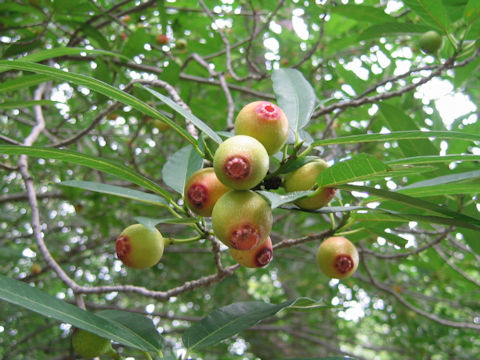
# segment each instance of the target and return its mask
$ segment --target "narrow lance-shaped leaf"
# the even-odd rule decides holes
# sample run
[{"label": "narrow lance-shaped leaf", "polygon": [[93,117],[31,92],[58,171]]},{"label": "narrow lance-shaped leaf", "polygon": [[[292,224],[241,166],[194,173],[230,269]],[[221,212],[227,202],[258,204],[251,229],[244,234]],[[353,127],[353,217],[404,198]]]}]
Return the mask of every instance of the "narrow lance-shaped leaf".
[{"label": "narrow lance-shaped leaf", "polygon": [[99,55],[103,55],[113,57],[117,57],[127,61],[131,60],[129,58],[120,54],[114,52],[98,49],[72,48],[74,47],[62,47],[60,48],[56,48],[38,51],[32,54],[26,55],[18,60],[32,62],[39,62],[44,60],[63,56],[68,55],[92,54]]},{"label": "narrow lance-shaped leaf", "polygon": [[189,177],[196,171],[202,168],[203,160],[193,149],[191,146],[186,146],[173,154],[166,162],[162,170],[162,174],[164,182],[178,193],[183,194],[185,184]]},{"label": "narrow lance-shaped leaf", "polygon": [[289,122],[289,127],[292,134],[300,136],[300,130],[304,128],[308,123],[316,105],[317,99],[314,91],[312,87],[299,71],[294,69],[278,69],[273,71],[272,77],[273,87],[279,107],[285,112]]},{"label": "narrow lance-shaped leaf", "polygon": [[0,103],[0,110],[17,109],[31,107],[39,105],[47,106],[51,106],[54,105],[58,103],[57,101],[47,100],[22,100],[20,101],[7,101]]},{"label": "narrow lance-shaped leaf", "polygon": [[447,33],[451,26],[451,22],[442,1],[434,0],[403,0],[404,3],[409,7],[417,14],[427,23],[440,29]]},{"label": "narrow lance-shaped leaf", "polygon": [[0,60],[0,71],[8,69],[15,69],[33,72],[46,75],[76,84],[84,86],[90,90],[95,91],[120,102],[131,106],[142,113],[157,119],[162,120],[193,145],[196,151],[203,155],[202,151],[198,147],[196,141],[191,135],[178,125],[160,112],[141,100],[128,93],[118,89],[106,83],[85,75],[68,72],[44,65],[28,62],[16,61]]},{"label": "narrow lance-shaped leaf", "polygon": [[267,303],[258,301],[236,303],[219,308],[185,331],[183,335],[183,340],[184,346],[191,350],[204,348],[215,344],[240,332],[254,325],[260,321],[275,314],[281,310],[295,302],[295,300],[289,300],[277,305]]},{"label": "narrow lance-shaped leaf", "polygon": [[325,187],[357,181],[369,179],[378,175],[387,176],[388,171],[391,171],[390,167],[386,165],[375,157],[365,154],[359,154],[348,160],[337,163],[321,172],[317,178],[317,184],[321,187]]},{"label": "narrow lance-shaped leaf", "polygon": [[158,352],[160,349],[148,338],[144,338],[142,334],[128,329],[106,319],[67,303],[25,283],[0,275],[0,299],[25,308],[45,316],[50,317],[96,334],[103,337],[110,339],[130,347],[145,351],[153,351]]},{"label": "narrow lance-shaped leaf", "polygon": [[458,161],[466,162],[475,161],[480,161],[480,155],[472,155],[468,154],[464,155],[458,154],[451,154],[447,155],[442,155],[418,156],[407,158],[393,160],[386,162],[389,165],[415,164],[423,164],[440,163],[444,163]]},{"label": "narrow lance-shaped leaf", "polygon": [[15,154],[24,154],[30,156],[50,159],[54,159],[77,164],[98,170],[115,176],[122,179],[127,180],[159,194],[167,199],[171,199],[170,194],[152,181],[138,174],[122,164],[117,163],[113,161],[87,155],[72,151],[39,147],[34,147],[11,145],[0,145],[0,153],[12,155]]},{"label": "narrow lance-shaped leaf", "polygon": [[95,182],[72,180],[70,181],[65,181],[60,183],[60,185],[74,187],[95,192],[103,193],[130,199],[155,205],[160,206],[168,206],[168,202],[163,198],[157,195],[147,193],[136,190],[118,186]]},{"label": "narrow lance-shaped leaf", "polygon": [[215,133],[210,127],[197,117],[180,106],[168,97],[164,96],[156,91],[144,86],[138,85],[149,92],[167,105],[174,110],[190,121],[199,129],[206,135],[219,144],[223,142],[222,141],[218,134]]},{"label": "narrow lance-shaped leaf", "polygon": [[449,209],[424,200],[393,192],[381,189],[364,186],[345,184],[336,186],[340,189],[352,191],[365,192],[400,203],[439,214],[468,223],[480,230],[480,220],[454,211]]},{"label": "narrow lance-shaped leaf", "polygon": [[465,141],[476,141],[480,142],[480,136],[478,135],[463,132],[447,131],[431,131],[427,132],[423,131],[399,131],[383,134],[379,133],[360,135],[354,135],[342,137],[320,140],[315,141],[311,146],[324,146],[338,144],[352,144],[374,142],[387,142],[411,139],[427,139],[431,138],[444,139],[455,139]]},{"label": "narrow lance-shaped leaf", "polygon": [[309,195],[313,193],[313,191],[298,191],[285,194],[278,194],[273,192],[267,191],[258,191],[258,193],[265,197],[269,202],[272,209],[274,209],[278,207]]}]

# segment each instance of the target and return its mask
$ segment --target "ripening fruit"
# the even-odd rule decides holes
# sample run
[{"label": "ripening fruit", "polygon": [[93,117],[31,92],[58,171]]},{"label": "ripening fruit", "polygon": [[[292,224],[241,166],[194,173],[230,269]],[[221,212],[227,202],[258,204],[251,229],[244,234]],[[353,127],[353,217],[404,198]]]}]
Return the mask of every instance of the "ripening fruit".
[{"label": "ripening fruit", "polygon": [[441,48],[442,44],[442,36],[437,32],[432,30],[425,33],[420,37],[419,41],[419,45],[422,50],[426,53],[429,54],[433,54],[435,53]]},{"label": "ripening fruit", "polygon": [[165,122],[158,119],[153,119],[153,126],[155,126],[160,132],[164,132],[170,128],[170,126]]},{"label": "ripening fruit", "polygon": [[110,340],[99,336],[93,333],[81,329],[75,328],[72,337],[72,345],[75,352],[82,357],[88,359],[94,358],[106,353],[112,350]]},{"label": "ripening fruit", "polygon": [[236,118],[235,123],[235,134],[240,135],[247,135],[255,138],[263,144],[269,155],[274,154],[280,150],[287,140],[288,130],[288,121],[284,112],[277,106],[267,101],[257,101],[248,104],[241,109]]},{"label": "ripening fruit", "polygon": [[238,191],[232,190],[223,195],[214,206],[212,214],[212,224],[213,230],[218,239],[229,247],[241,250],[246,250],[251,249],[263,243],[266,239],[271,231],[273,220],[271,209],[266,200],[258,194],[252,191]]},{"label": "ripening fruit", "polygon": [[[324,161],[320,159],[315,159],[315,160],[304,165],[298,169],[288,174],[285,179],[285,188],[287,192],[302,191],[313,189],[316,183],[316,179],[320,173],[328,167],[328,164]],[[328,204],[334,196],[336,192],[336,189],[330,188],[323,188],[320,193],[311,197],[304,198],[294,201],[296,205],[303,209],[314,210],[322,207]]]},{"label": "ripening fruit", "polygon": [[221,182],[232,189],[241,190],[245,190],[253,188],[261,182],[267,173],[269,166],[269,156],[263,145],[257,140],[252,137],[244,135],[236,135],[225,140],[218,148],[215,153],[213,163],[216,175]]},{"label": "ripening fruit", "polygon": [[240,264],[245,266],[249,268],[258,268],[266,266],[273,258],[273,249],[271,239],[268,235],[266,240],[260,245],[252,249],[248,250],[237,250],[229,247],[229,251],[232,257]]},{"label": "ripening fruit", "polygon": [[33,263],[31,267],[31,271],[30,269],[32,275],[37,275],[41,273],[42,269],[42,267],[37,263]]},{"label": "ripening fruit", "polygon": [[321,243],[317,252],[317,262],[322,272],[329,277],[340,279],[345,278],[351,275],[356,271],[359,261],[359,254],[354,244],[344,237],[337,236],[328,238]]},{"label": "ripening fruit", "polygon": [[161,233],[157,230],[153,231],[141,224],[136,224],[126,227],[116,240],[116,252],[118,257],[126,266],[137,269],[144,269],[152,266],[158,263],[163,255],[164,247],[164,239]]},{"label": "ripening fruit", "polygon": [[187,46],[187,42],[186,40],[181,38],[176,41],[175,46],[177,50],[185,50]]},{"label": "ripening fruit", "polygon": [[169,43],[169,39],[167,35],[163,34],[160,34],[156,36],[156,40],[157,44],[161,45],[165,45]]},{"label": "ripening fruit", "polygon": [[219,181],[214,171],[213,167],[209,167],[197,171],[193,173],[186,183],[184,190],[184,197],[186,205],[195,213],[205,217],[211,216],[213,208],[218,199],[230,189]]}]

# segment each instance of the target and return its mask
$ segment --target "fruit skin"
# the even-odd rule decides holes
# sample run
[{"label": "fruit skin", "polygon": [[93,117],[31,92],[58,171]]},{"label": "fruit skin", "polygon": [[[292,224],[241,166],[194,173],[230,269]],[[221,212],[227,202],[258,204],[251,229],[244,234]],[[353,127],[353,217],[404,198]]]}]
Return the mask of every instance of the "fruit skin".
[{"label": "fruit skin", "polygon": [[187,46],[187,42],[186,40],[181,38],[176,41],[175,46],[177,50],[185,50]]},{"label": "fruit skin", "polygon": [[97,357],[108,352],[112,350],[110,340],[101,337],[93,333],[81,329],[75,328],[72,337],[72,344],[73,348],[77,354],[84,358],[88,359],[92,358]]},{"label": "fruit skin", "polygon": [[329,277],[333,278],[342,279],[351,276],[357,269],[359,261],[359,254],[354,244],[344,237],[335,236],[328,238],[321,243],[317,251],[317,263],[323,273]]},{"label": "fruit skin", "polygon": [[166,123],[158,119],[153,119],[153,126],[155,126],[160,132],[164,132],[170,128],[170,126]]},{"label": "fruit skin", "polygon": [[252,191],[242,191],[232,190],[223,195],[217,202],[214,207],[212,213],[212,224],[213,230],[218,239],[230,248],[234,248],[240,250],[249,250],[261,244],[267,239],[272,227],[273,219],[271,209],[266,200],[258,194]]},{"label": "fruit skin", "polygon": [[269,264],[273,257],[273,248],[270,236],[268,236],[266,240],[260,245],[252,249],[248,250],[237,250],[232,248],[228,249],[232,257],[240,264],[245,266],[249,268],[257,268],[264,267]]},{"label": "fruit skin", "polygon": [[442,44],[442,36],[437,32],[432,30],[425,33],[420,37],[419,41],[419,45],[422,50],[426,53],[429,54],[433,54],[435,53],[441,48]]},{"label": "fruit skin", "polygon": [[218,180],[217,176],[215,174],[213,167],[210,167],[201,169],[192,174],[185,185],[184,192],[184,197],[186,205],[196,214],[206,217],[210,217],[214,206],[219,198],[227,192],[231,190]]},{"label": "fruit skin", "polygon": [[233,189],[240,190],[247,190],[253,188],[261,182],[267,173],[269,166],[269,156],[263,145],[259,141],[252,137],[244,135],[237,135],[229,138],[222,143],[217,149],[214,155],[213,165],[218,179],[225,185]]},{"label": "fruit skin", "polygon": [[[314,188],[316,182],[315,181],[319,174],[328,167],[328,164],[324,161],[320,159],[315,159],[315,160],[304,165],[298,169],[286,175],[284,186],[287,192],[310,190]],[[294,201],[296,205],[303,209],[314,210],[322,207],[328,204],[334,196],[336,192],[336,189],[330,188],[323,188],[320,193],[311,197],[304,198]]]},{"label": "fruit skin", "polygon": [[169,43],[169,39],[167,35],[163,34],[160,34],[156,36],[156,40],[157,44],[161,45],[165,45]]},{"label": "fruit skin", "polygon": [[139,224],[134,224],[125,228],[116,240],[116,252],[118,257],[126,266],[137,269],[146,269],[158,263],[163,255],[164,247],[164,239],[162,235],[158,230],[152,231],[143,225]]},{"label": "fruit skin", "polygon": [[244,106],[237,115],[234,126],[235,134],[240,135],[247,135],[255,138],[263,144],[269,155],[274,154],[280,150],[287,140],[288,132],[288,120],[284,112],[276,105],[267,101],[255,101]]}]

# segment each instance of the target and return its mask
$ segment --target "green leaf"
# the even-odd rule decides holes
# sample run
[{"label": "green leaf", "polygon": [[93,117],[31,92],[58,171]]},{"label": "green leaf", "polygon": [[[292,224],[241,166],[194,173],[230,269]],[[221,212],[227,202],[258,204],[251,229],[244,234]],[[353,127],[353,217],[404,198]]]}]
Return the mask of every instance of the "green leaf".
[{"label": "green leaf", "polygon": [[132,170],[124,165],[113,161],[102,158],[85,155],[74,151],[46,148],[10,145],[0,145],[0,153],[12,155],[15,154],[23,154],[35,157],[60,160],[73,163],[95,169],[115,176],[122,179],[127,180],[159,194],[165,198],[170,200],[171,196],[165,190],[150,180],[136,173]]},{"label": "green leaf", "polygon": [[409,7],[417,14],[427,23],[440,29],[447,33],[451,27],[451,23],[446,10],[443,5],[442,1],[434,0],[404,0],[405,5]]},{"label": "green leaf", "polygon": [[326,357],[308,358],[299,358],[281,359],[277,359],[280,360],[355,360],[357,359],[353,358],[347,356],[343,357],[339,357],[333,356],[335,357]]},{"label": "green leaf", "polygon": [[396,22],[387,22],[385,23],[372,25],[358,35],[357,40],[368,40],[375,39],[386,36],[396,36],[404,34],[422,34],[432,29],[432,27],[425,25],[408,23]]},{"label": "green leaf", "polygon": [[480,19],[480,2],[477,0],[470,0],[465,7],[464,14],[465,21],[467,24],[471,24],[476,21]]},{"label": "green leaf", "polygon": [[67,303],[48,294],[25,283],[0,275],[0,299],[25,308],[44,316],[53,318],[57,320],[71,324],[76,327],[80,328],[120,343],[124,345],[144,351],[153,351],[157,352],[160,350],[150,342],[150,337],[145,339],[141,333],[137,333],[132,329],[128,329],[94,314]]},{"label": "green leaf", "polygon": [[[379,104],[380,111],[383,116],[384,121],[390,130],[395,131],[410,131],[408,130],[420,131],[418,125],[408,116],[405,113],[402,109],[386,103]],[[398,144],[403,153],[407,156],[428,155],[438,154],[438,150],[432,143],[432,142],[426,139],[415,139],[415,141],[411,140],[399,140]]]},{"label": "green leaf", "polygon": [[122,50],[122,54],[126,57],[131,59],[137,55],[146,53],[144,46],[148,39],[146,31],[144,28],[139,28],[129,36],[127,41],[126,41]]},{"label": "green leaf", "polygon": [[7,69],[15,69],[33,72],[46,75],[79,85],[85,86],[89,89],[100,93],[108,97],[128,105],[144,114],[163,121],[170,125],[174,129],[183,137],[192,144],[199,153],[203,154],[198,147],[195,139],[182,128],[155,109],[137,98],[108,84],[88,76],[64,71],[51,67],[39,64],[19,61],[10,61],[0,60],[0,71]]},{"label": "green leaf", "polygon": [[338,14],[348,18],[363,22],[377,23],[394,22],[396,19],[392,17],[384,12],[384,10],[376,7],[370,6],[349,4],[347,5],[341,5],[330,8],[330,12],[334,14]]},{"label": "green leaf", "polygon": [[275,69],[272,74],[273,87],[279,107],[284,111],[288,119],[290,129],[292,133],[299,136],[300,132],[309,122],[316,105],[317,99],[314,91],[312,87],[304,77],[302,73],[294,69]]},{"label": "green leaf", "polygon": [[[417,182],[413,184],[398,189],[398,191],[402,191],[408,189],[422,187],[426,187],[444,184],[466,180],[474,179],[480,177],[480,170],[471,171],[442,176],[422,181]],[[479,159],[480,161],[480,156]],[[479,190],[480,192],[480,187]]]},{"label": "green leaf", "polygon": [[315,141],[311,146],[323,146],[337,144],[352,144],[372,142],[384,142],[415,139],[428,139],[432,138],[441,139],[456,139],[464,141],[480,141],[480,136],[478,135],[468,133],[451,131],[399,131],[383,134],[379,133],[360,135],[354,135],[336,138],[320,140]]},{"label": "green leaf", "polygon": [[411,196],[419,197],[423,197],[442,196],[451,195],[480,194],[480,183],[479,181],[471,183],[458,183],[435,185],[431,185],[423,187],[414,187],[412,188],[408,187],[399,189],[395,191],[399,193]]},{"label": "green leaf", "polygon": [[[416,198],[390,191],[364,186],[346,184],[335,186],[338,188],[343,190],[365,192],[403,204],[431,212],[443,215],[455,220],[458,220],[465,223],[463,226],[467,228],[472,228],[480,230],[480,220],[454,211],[444,207]],[[403,215],[407,216],[409,214],[396,214],[399,215]],[[449,219],[445,219],[446,222]]]},{"label": "green leaf", "polygon": [[219,308],[186,330],[183,335],[183,343],[186,348],[190,350],[199,349],[211,346],[242,331],[254,325],[260,321],[275,314],[281,310],[295,302],[295,300],[290,300],[277,305],[267,303],[258,301],[233,303],[233,304]]},{"label": "green leaf", "polygon": [[382,177],[389,176],[388,173],[392,169],[376,158],[366,154],[354,155],[351,159],[337,163],[332,166],[327,168],[321,172],[317,178],[317,184],[321,187],[331,187],[340,184],[369,179],[375,176],[381,175]]},{"label": "green leaf", "polygon": [[159,333],[152,320],[142,315],[126,311],[114,310],[103,310],[96,313],[96,315],[118,324],[118,327],[123,327],[142,337],[146,341],[150,343],[150,349],[161,349],[163,346],[163,339]]},{"label": "green leaf", "polygon": [[83,181],[72,180],[68,181],[60,182],[60,185],[74,187],[95,192],[103,193],[130,199],[158,206],[168,207],[168,202],[163,198],[157,195],[147,193],[136,190],[123,187],[95,182]]},{"label": "green leaf", "polygon": [[163,102],[178,113],[184,117],[189,120],[200,130],[206,135],[216,142],[221,145],[222,141],[218,134],[216,133],[207,125],[201,120],[193,114],[187,111],[172,100],[168,97],[164,96],[156,91],[147,87],[141,85],[137,85],[150,92],[154,96]]},{"label": "green leaf", "polygon": [[260,194],[266,198],[269,202],[272,209],[274,209],[287,203],[293,202],[298,199],[313,194],[313,191],[297,191],[285,194],[278,194],[273,192],[267,191],[256,191]]},{"label": "green leaf", "polygon": [[16,78],[6,80],[0,83],[0,93],[3,92],[18,90],[25,87],[29,87],[37,85],[50,79],[49,76],[34,74],[35,75],[23,75]]},{"label": "green leaf", "polygon": [[29,107],[38,106],[36,105],[50,106],[54,105],[58,103],[57,101],[47,100],[23,100],[19,101],[8,101],[1,103],[0,104],[0,110],[17,109]]},{"label": "green leaf", "polygon": [[203,163],[203,159],[195,152],[191,146],[186,146],[174,153],[167,161],[163,167],[162,172],[163,181],[174,190],[180,194],[183,195],[185,184],[189,177],[196,171],[202,168]]},{"label": "green leaf", "polygon": [[127,61],[131,60],[129,58],[120,54],[113,52],[104,50],[96,49],[75,48],[71,47],[64,47],[62,48],[56,48],[38,51],[20,58],[19,60],[21,61],[36,62],[68,55],[92,54],[99,55],[103,55],[113,57],[117,57]]},{"label": "green leaf", "polygon": [[387,160],[386,164],[391,165],[416,164],[416,165],[420,164],[443,163],[448,163],[458,161],[466,162],[473,161],[480,161],[480,155],[472,155],[468,154],[464,155],[458,154],[451,154],[449,155],[442,155],[422,156],[418,156],[388,161]]}]

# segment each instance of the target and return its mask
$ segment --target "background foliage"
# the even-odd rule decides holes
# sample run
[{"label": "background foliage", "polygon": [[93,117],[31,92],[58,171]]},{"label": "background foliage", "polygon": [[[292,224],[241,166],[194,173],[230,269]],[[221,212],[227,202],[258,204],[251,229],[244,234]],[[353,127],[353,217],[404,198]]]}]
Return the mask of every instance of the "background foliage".
[{"label": "background foliage", "polygon": [[[249,1],[12,0],[0,3],[1,78],[0,91],[0,265],[1,275],[0,359],[75,359],[69,340],[71,323],[114,339],[114,346],[125,358],[160,357],[159,347],[167,359],[185,355],[185,347],[198,359],[266,359],[349,356],[359,359],[469,359],[480,357],[479,195],[480,124],[478,120],[480,11],[479,0]],[[287,164],[294,166],[305,156],[320,156],[332,165],[317,181],[341,189],[328,208],[315,212],[298,211],[278,196],[281,191],[262,191],[274,208],[274,260],[266,269],[239,268],[211,235],[197,241],[169,245],[160,264],[145,271],[124,268],[115,256],[114,241],[124,227],[138,221],[157,228],[167,237],[180,240],[196,236],[195,224],[209,228],[209,221],[182,214],[181,192],[186,176],[206,160],[231,129],[235,115],[245,104],[260,99],[278,102],[288,114],[293,132],[287,153],[301,158]],[[315,251],[322,239],[335,231],[347,234],[361,252],[361,264],[354,277],[341,281],[325,278],[315,264]],[[238,320],[218,338],[202,338],[207,330],[196,331],[199,320],[210,313],[214,327],[221,323],[217,309],[225,306]],[[433,29],[442,34],[445,44],[438,54],[426,55],[417,47],[420,34]],[[279,168],[280,154],[270,170]],[[169,125],[167,129],[152,119],[158,119]]]}]

